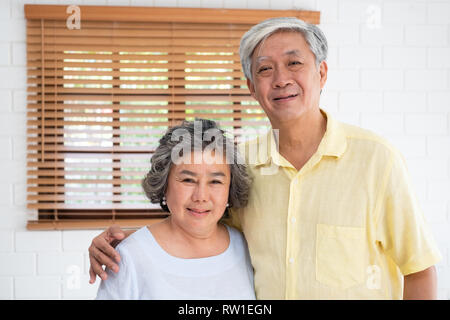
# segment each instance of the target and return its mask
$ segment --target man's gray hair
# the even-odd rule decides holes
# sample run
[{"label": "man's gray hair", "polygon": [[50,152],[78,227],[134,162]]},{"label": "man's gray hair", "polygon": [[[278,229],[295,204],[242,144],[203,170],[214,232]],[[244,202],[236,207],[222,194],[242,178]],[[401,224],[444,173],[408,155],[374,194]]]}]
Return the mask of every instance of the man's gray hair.
[{"label": "man's gray hair", "polygon": [[[142,182],[142,186],[145,193],[152,203],[156,203],[160,204],[163,210],[169,212],[168,206],[162,202],[167,189],[169,173],[173,164],[176,164],[174,153],[178,155],[183,152],[182,157],[197,151],[202,152],[208,150],[223,150],[222,154],[230,168],[231,177],[228,201],[229,207],[241,208],[247,206],[251,182],[244,160],[241,158],[237,148],[233,141],[225,136],[225,132],[220,129],[215,121],[203,119],[197,119],[194,121],[184,121],[182,124],[169,128],[161,139],[151,159],[151,168]],[[223,162],[223,158],[218,160]]]},{"label": "man's gray hair", "polygon": [[241,39],[240,44],[239,53],[244,74],[249,81],[253,81],[251,71],[252,56],[255,49],[259,44],[273,34],[280,31],[291,31],[301,33],[304,37],[315,57],[316,66],[319,66],[322,61],[326,60],[328,51],[328,46],[326,38],[323,32],[316,25],[310,24],[294,17],[280,17],[278,18],[270,18],[254,26],[245,33]]}]

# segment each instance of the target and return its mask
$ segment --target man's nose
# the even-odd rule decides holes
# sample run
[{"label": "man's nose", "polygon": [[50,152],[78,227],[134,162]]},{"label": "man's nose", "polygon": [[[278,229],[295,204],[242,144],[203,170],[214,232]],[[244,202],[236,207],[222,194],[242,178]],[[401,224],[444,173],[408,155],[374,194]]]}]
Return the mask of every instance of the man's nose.
[{"label": "man's nose", "polygon": [[288,85],[292,84],[292,80],[288,71],[283,69],[276,69],[274,73],[273,83],[273,87],[276,88],[283,88]]}]

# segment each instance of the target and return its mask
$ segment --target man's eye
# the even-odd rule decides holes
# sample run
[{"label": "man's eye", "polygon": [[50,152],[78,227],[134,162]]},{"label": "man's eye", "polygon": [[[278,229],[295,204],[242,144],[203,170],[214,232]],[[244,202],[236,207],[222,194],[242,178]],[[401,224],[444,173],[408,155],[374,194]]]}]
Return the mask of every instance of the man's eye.
[{"label": "man's eye", "polygon": [[192,179],[190,178],[186,178],[181,181],[183,182],[192,183],[196,182]]},{"label": "man's eye", "polygon": [[260,73],[266,71],[270,69],[270,67],[262,67],[260,68],[259,68],[257,72]]},{"label": "man's eye", "polygon": [[288,64],[293,65],[300,65],[303,64],[299,61],[292,61]]},{"label": "man's eye", "polygon": [[222,181],[218,180],[214,180],[210,182],[213,184],[222,184]]}]

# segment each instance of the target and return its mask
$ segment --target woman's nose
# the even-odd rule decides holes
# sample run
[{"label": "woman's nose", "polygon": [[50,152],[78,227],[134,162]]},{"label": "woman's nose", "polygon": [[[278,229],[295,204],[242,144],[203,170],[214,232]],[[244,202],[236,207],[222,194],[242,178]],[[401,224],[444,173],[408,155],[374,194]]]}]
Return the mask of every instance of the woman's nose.
[{"label": "woman's nose", "polygon": [[203,201],[207,201],[209,196],[209,192],[207,187],[205,184],[201,184],[201,183],[196,186],[192,195],[192,200],[201,202]]}]

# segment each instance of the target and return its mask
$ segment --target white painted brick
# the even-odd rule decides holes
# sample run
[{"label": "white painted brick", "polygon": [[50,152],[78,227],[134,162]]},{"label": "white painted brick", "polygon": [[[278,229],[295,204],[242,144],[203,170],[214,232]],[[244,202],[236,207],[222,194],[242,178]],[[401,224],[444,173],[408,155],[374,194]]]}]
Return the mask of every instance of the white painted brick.
[{"label": "white painted brick", "polygon": [[12,205],[13,201],[12,194],[12,185],[8,184],[0,183],[0,205]]},{"label": "white painted brick", "polygon": [[13,159],[18,159],[16,160],[25,159],[27,155],[27,147],[26,138],[27,137],[18,135],[14,137],[13,138]]},{"label": "white painted brick", "polygon": [[6,135],[11,136],[18,135],[22,135],[26,134],[26,114],[15,113],[11,113],[7,115],[0,115],[0,135]]},{"label": "white painted brick", "polygon": [[[248,5],[246,0],[241,1],[237,0],[227,1],[229,0],[224,0],[223,3],[223,8],[240,9],[248,8],[247,7]],[[270,2],[269,5],[270,7]]]},{"label": "white painted brick", "polygon": [[26,253],[0,253],[0,276],[34,275],[36,267],[35,266],[35,254],[30,253],[24,254]]},{"label": "white painted brick", "polygon": [[324,90],[330,90],[334,91],[345,90],[359,90],[359,70],[355,69],[335,69],[329,68],[327,76],[327,81]]},{"label": "white painted brick", "polygon": [[13,278],[11,277],[0,277],[0,300],[11,300],[14,298],[13,295]]},{"label": "white painted brick", "polygon": [[428,51],[428,66],[432,68],[450,68],[450,63],[449,59],[450,55],[450,48],[446,47],[448,48],[429,48]]},{"label": "white painted brick", "polygon": [[24,19],[0,19],[0,42],[7,42],[11,41],[20,42],[26,42],[26,23]]},{"label": "white painted brick", "polygon": [[[199,0],[177,0],[177,6],[180,7],[186,7],[197,8],[201,7],[201,1]],[[242,2],[244,2],[243,0]]]},{"label": "white painted brick", "polygon": [[354,23],[364,23],[378,20],[377,24],[381,22],[381,1],[354,0],[346,1],[339,1],[339,21],[347,23],[351,22]]},{"label": "white painted brick", "polygon": [[399,90],[403,89],[403,74],[400,70],[384,69],[377,70],[362,70],[361,77],[361,85],[363,90]]},{"label": "white painted brick", "polygon": [[79,252],[87,252],[90,245],[94,237],[98,236],[98,235],[105,230],[88,230],[76,231],[68,230],[62,231],[62,244],[64,252],[72,251]]},{"label": "white painted brick", "polygon": [[331,112],[332,116],[338,120],[345,123],[351,124],[357,126],[361,126],[360,117],[359,113],[354,113],[356,112],[349,113],[337,112],[335,113]]},{"label": "white painted brick", "polygon": [[398,2],[394,1],[384,2],[383,15],[383,22],[388,23],[408,23],[421,24],[425,23],[426,17],[426,4],[420,3],[411,3],[411,1],[406,1]]},{"label": "white painted brick", "polygon": [[[321,22],[323,18],[322,14],[322,11],[318,9],[317,8],[316,0],[293,0],[293,2],[292,9],[297,10],[310,10],[314,11],[316,10],[321,11],[321,14],[320,18]],[[330,1],[331,8],[333,6]],[[330,9],[329,8],[328,6],[326,10]],[[275,1],[277,0],[273,0],[271,1]]]},{"label": "white painted brick", "polygon": [[16,252],[61,252],[61,231],[27,231],[25,232],[17,232],[15,240],[16,240]]},{"label": "white painted brick", "polygon": [[348,24],[327,24],[323,23],[320,27],[322,31],[323,31],[327,38],[328,44],[331,46],[336,46],[355,45],[359,40],[359,30],[354,25]]},{"label": "white painted brick", "polygon": [[14,281],[15,297],[17,299],[59,299],[61,296],[61,290],[62,282],[60,277],[42,276],[38,277],[16,277]]},{"label": "white painted brick", "polygon": [[13,95],[13,111],[19,113],[25,113],[27,110],[27,92],[23,90],[14,90]]},{"label": "white painted brick", "polygon": [[9,65],[11,63],[10,50],[10,44],[8,43],[0,43],[0,65],[3,66]]},{"label": "white painted brick", "polygon": [[201,3],[201,7],[204,8],[223,8],[224,6],[224,0],[202,0]]},{"label": "white painted brick", "polygon": [[[277,10],[288,10],[293,9],[293,0],[271,0],[270,3],[270,9]],[[239,0],[238,0],[234,2],[239,2]],[[227,3],[229,1],[224,1]],[[240,2],[244,2],[246,1],[242,1]],[[228,4],[224,4],[226,5]]]},{"label": "white painted brick", "polygon": [[425,112],[427,107],[426,100],[426,94],[418,92],[386,92],[384,95],[383,105],[384,103],[384,111],[389,112],[402,112],[406,113],[413,112]]},{"label": "white painted brick", "polygon": [[[247,0],[247,8],[250,9],[268,9],[270,6],[270,0]],[[226,0],[224,0],[225,3]]]},{"label": "white painted brick", "polygon": [[338,93],[327,90],[325,90],[321,92],[320,103],[321,108],[323,108],[328,111],[333,111],[337,112],[338,110]]},{"label": "white painted brick", "polygon": [[26,55],[26,44],[24,43],[13,43],[12,46],[12,61],[14,65],[25,66],[26,66],[26,60],[27,62]]},{"label": "white painted brick", "polygon": [[24,67],[14,66],[16,67],[0,67],[0,88],[5,89],[26,89],[26,68]]},{"label": "white painted brick", "polygon": [[23,169],[26,168],[26,159],[15,160],[17,161],[9,160],[3,160],[2,163],[2,169],[4,170],[2,176],[2,182],[5,183],[22,183],[27,180],[26,179],[26,170]]},{"label": "white painted brick", "polygon": [[382,56],[380,48],[372,47],[341,47],[339,50],[339,67],[351,67],[374,68],[381,67],[381,58]]},{"label": "white painted brick", "polygon": [[19,18],[23,19],[25,18],[24,13],[24,4],[31,4],[35,3],[35,0],[15,0],[11,1],[11,17],[14,18]]},{"label": "white painted brick", "polygon": [[406,25],[405,28],[405,42],[407,45],[428,46],[444,46],[447,42],[447,26],[421,25],[420,26],[414,25]]},{"label": "white painted brick", "polygon": [[438,201],[440,199],[448,199],[450,194],[450,181],[440,179],[442,180],[433,180],[428,183],[428,197],[430,200],[434,200]]},{"label": "white painted brick", "polygon": [[67,275],[63,277],[62,299],[86,299],[93,300],[97,295],[98,288],[100,285],[101,281],[97,280],[94,284],[89,284],[89,275],[80,275],[78,280],[75,275]]},{"label": "white painted brick", "polygon": [[405,70],[405,90],[415,90],[422,91],[424,90],[435,91],[439,90],[444,91],[446,90],[447,82],[447,72],[443,70],[419,69],[421,70]]},{"label": "white painted brick", "polygon": [[444,114],[429,114],[425,113],[423,114],[410,114],[405,115],[405,130],[407,134],[418,134],[429,135],[438,134],[447,134],[447,120]]},{"label": "white painted brick", "polygon": [[73,266],[78,267],[81,273],[84,265],[83,258],[83,253],[39,253],[37,256],[37,275],[66,275],[70,272],[69,268]]},{"label": "white painted brick", "polygon": [[14,231],[12,230],[4,229],[0,229],[0,252],[10,252],[14,251]]},{"label": "white painted brick", "polygon": [[154,6],[157,7],[177,7],[177,0],[154,0]]},{"label": "white painted brick", "polygon": [[447,218],[447,199],[442,199],[439,201],[431,201],[425,202],[422,206],[425,218],[430,223],[445,223],[448,221]]},{"label": "white painted brick", "polygon": [[344,112],[382,112],[382,93],[360,92],[342,92],[339,97],[339,111]]},{"label": "white painted brick", "polygon": [[11,14],[10,1],[0,1],[0,19],[9,19]]},{"label": "white painted brick", "polygon": [[339,49],[336,47],[330,46],[328,49],[328,53],[326,61],[329,68],[330,68],[334,69],[338,67],[338,53]]},{"label": "white painted brick", "polygon": [[427,6],[427,22],[430,24],[449,24],[450,16],[450,4],[448,3],[429,3]]},{"label": "white painted brick", "polygon": [[431,92],[429,93],[428,94],[428,110],[432,112],[450,112],[450,93],[448,92]]},{"label": "white painted brick", "polygon": [[396,114],[382,113],[378,114],[372,113],[362,113],[361,116],[361,123],[362,127],[366,128],[384,136],[388,136],[392,134],[399,134],[403,132],[403,116],[400,114]]},{"label": "white painted brick", "polygon": [[129,6],[130,4],[130,0],[108,0],[108,5],[117,6]]},{"label": "white painted brick", "polygon": [[12,146],[11,139],[8,137],[0,137],[0,150],[2,150],[2,152],[0,154],[0,160],[10,160],[12,157]]},{"label": "white painted brick", "polygon": [[427,55],[426,48],[422,48],[394,47],[385,47],[383,50],[383,63],[384,67],[393,68],[422,68],[426,67]]},{"label": "white painted brick", "polygon": [[398,45],[402,44],[403,40],[403,26],[397,25],[382,25],[381,28],[373,29],[375,28],[369,28],[365,25],[361,25],[361,43],[364,45]]},{"label": "white painted brick", "polygon": [[12,95],[11,90],[0,90],[0,118],[2,115],[2,113],[8,113],[11,111],[12,107]]},{"label": "white painted brick", "polygon": [[27,202],[26,198],[27,196],[27,186],[25,182],[23,183],[18,183],[14,184],[13,193],[13,204],[21,206],[26,206]]},{"label": "white painted brick", "polygon": [[[408,165],[410,169],[411,175],[419,179],[439,179],[448,176],[448,164],[446,158],[432,158],[434,159],[426,158],[418,158],[414,159],[408,159]],[[442,209],[446,210],[446,206]]]},{"label": "white painted brick", "polygon": [[[153,0],[130,0],[130,6],[152,6],[154,5]],[[91,3],[91,0],[87,0],[87,2]],[[103,1],[107,2],[104,0],[103,0]]]},{"label": "white painted brick", "polygon": [[401,153],[407,158],[414,157],[422,157],[426,155],[426,137],[419,137],[413,136],[415,137],[403,136],[390,136],[390,140],[393,145],[398,148]]},{"label": "white painted brick", "polygon": [[[338,21],[338,6],[339,2],[334,0],[317,0],[317,4],[315,9],[309,9],[311,10],[315,10],[320,11],[321,15],[320,14],[320,19],[321,23],[337,23]],[[303,0],[298,2],[303,3]],[[301,9],[300,5],[298,8]],[[294,3],[297,2],[296,0]]]},{"label": "white painted brick", "polygon": [[[429,223],[430,226],[432,230],[433,235],[437,243],[449,243],[450,241],[450,233],[447,231],[450,230],[450,223],[446,222],[442,223]],[[442,262],[446,263],[443,261],[442,261]]]}]

